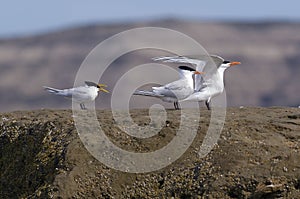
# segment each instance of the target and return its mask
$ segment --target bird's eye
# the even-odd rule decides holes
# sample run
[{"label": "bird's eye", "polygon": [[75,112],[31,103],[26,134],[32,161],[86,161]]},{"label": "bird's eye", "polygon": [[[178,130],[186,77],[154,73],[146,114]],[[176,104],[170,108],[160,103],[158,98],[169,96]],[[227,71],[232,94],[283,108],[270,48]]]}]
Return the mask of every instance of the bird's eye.
[{"label": "bird's eye", "polygon": [[229,61],[225,60],[227,61],[223,61],[223,64],[227,64],[231,62]]}]

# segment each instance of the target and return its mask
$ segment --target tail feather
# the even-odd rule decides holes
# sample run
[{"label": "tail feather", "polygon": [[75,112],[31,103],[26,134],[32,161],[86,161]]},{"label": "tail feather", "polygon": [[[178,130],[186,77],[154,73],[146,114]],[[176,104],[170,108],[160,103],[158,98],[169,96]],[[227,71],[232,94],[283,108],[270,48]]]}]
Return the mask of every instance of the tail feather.
[{"label": "tail feather", "polygon": [[45,90],[49,92],[50,93],[59,94],[62,90],[49,87],[45,86],[43,86]]},{"label": "tail feather", "polygon": [[144,96],[159,97],[163,97],[163,95],[158,94],[153,92],[153,91],[138,90],[134,92],[133,95],[140,95]]}]

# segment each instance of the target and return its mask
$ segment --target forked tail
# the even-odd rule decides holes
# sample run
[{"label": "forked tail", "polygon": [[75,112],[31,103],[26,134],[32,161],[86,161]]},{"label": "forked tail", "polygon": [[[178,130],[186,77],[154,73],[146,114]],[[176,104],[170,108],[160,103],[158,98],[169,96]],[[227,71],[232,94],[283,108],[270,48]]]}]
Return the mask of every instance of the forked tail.
[{"label": "forked tail", "polygon": [[49,87],[45,86],[43,86],[45,90],[49,92],[49,93],[60,94],[60,93],[62,90]]}]

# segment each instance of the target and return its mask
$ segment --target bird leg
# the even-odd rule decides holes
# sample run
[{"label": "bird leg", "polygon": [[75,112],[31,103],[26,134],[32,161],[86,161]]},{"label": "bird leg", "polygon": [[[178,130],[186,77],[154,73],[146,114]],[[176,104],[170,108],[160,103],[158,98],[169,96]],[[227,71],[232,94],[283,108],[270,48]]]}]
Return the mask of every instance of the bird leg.
[{"label": "bird leg", "polygon": [[181,108],[178,101],[176,102],[177,104],[177,110],[180,110]]},{"label": "bird leg", "polygon": [[211,110],[210,104],[210,100],[206,100],[205,103],[208,110]]},{"label": "bird leg", "polygon": [[174,101],[174,106],[175,110],[180,110],[179,104],[177,100],[175,103]]},{"label": "bird leg", "polygon": [[84,103],[80,103],[80,106],[82,110],[86,110],[85,104]]}]

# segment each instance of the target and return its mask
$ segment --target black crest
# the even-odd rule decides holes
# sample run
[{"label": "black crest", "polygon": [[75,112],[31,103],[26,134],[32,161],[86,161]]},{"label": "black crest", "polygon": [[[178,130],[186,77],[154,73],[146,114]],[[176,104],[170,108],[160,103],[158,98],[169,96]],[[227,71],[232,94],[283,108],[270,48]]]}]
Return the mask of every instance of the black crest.
[{"label": "black crest", "polygon": [[231,62],[226,60],[222,62],[224,63],[222,64],[227,64]]},{"label": "black crest", "polygon": [[179,66],[178,68],[182,70],[194,71],[196,70],[192,68],[187,66]]},{"label": "black crest", "polygon": [[85,83],[87,86],[91,86],[98,87],[99,89],[99,87],[96,83],[88,81],[85,81]]}]

